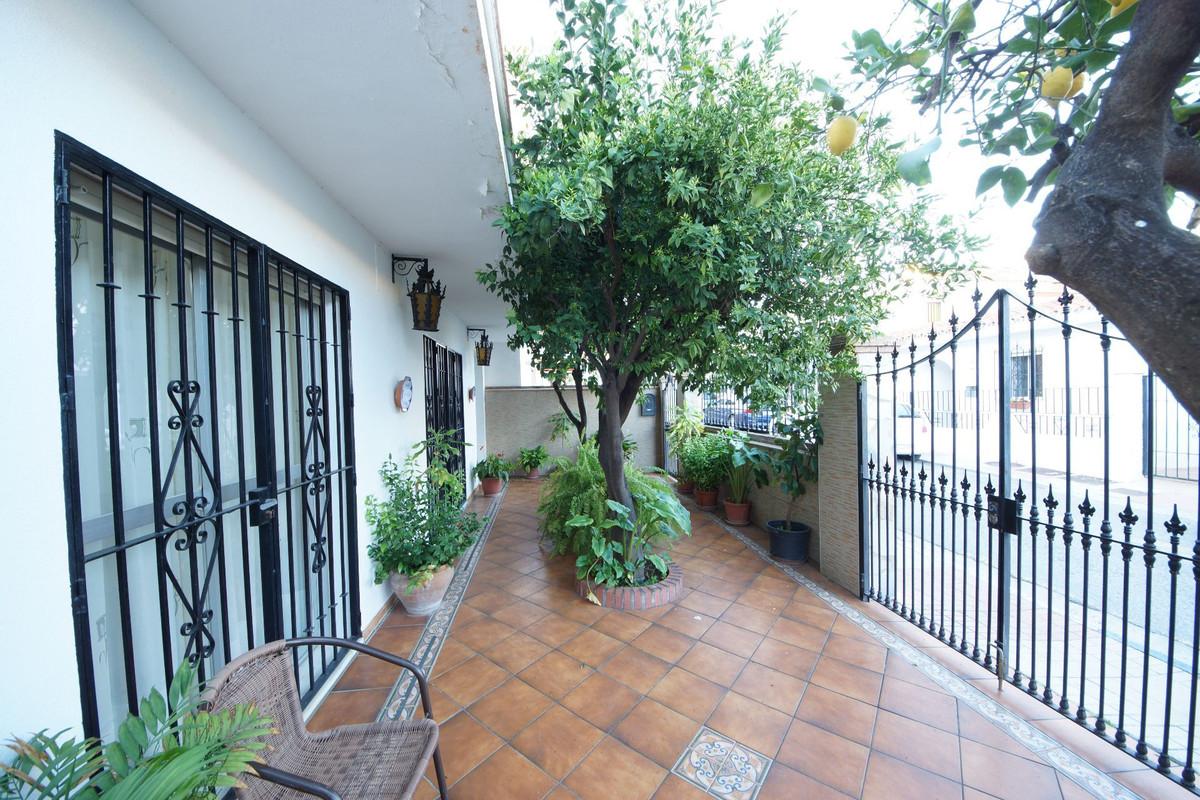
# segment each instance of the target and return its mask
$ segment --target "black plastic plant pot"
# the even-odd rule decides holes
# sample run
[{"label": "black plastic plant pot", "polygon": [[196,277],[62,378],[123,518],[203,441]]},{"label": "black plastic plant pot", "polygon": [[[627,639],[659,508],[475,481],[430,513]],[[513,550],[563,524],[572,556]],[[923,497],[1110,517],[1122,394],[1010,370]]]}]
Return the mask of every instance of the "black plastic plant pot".
[{"label": "black plastic plant pot", "polygon": [[807,557],[809,540],[812,530],[810,526],[802,522],[781,520],[772,520],[767,523],[770,540],[770,554],[776,558],[793,561],[805,561]]}]

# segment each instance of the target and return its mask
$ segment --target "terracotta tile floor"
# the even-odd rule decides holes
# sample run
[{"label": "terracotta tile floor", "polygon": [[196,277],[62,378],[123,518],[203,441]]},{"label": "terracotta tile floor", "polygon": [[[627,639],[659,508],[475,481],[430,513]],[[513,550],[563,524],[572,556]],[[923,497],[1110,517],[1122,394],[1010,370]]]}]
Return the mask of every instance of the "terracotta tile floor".
[{"label": "terracotta tile floor", "polygon": [[[876,604],[861,603],[805,565],[798,572],[1018,714],[1096,767],[1108,788],[1090,792],[949,690],[776,565],[768,564],[709,515],[693,510],[693,536],[676,547],[675,560],[684,568],[686,593],[674,606],[630,613],[600,609],[574,595],[571,559],[549,557],[540,550],[535,509],[539,483],[513,480],[504,498],[475,571],[430,677],[451,798],[471,798],[701,798],[713,796],[776,798],[987,798],[1195,797],[1012,688],[998,694],[994,677]],[[770,760],[763,784],[744,793],[708,794],[682,776],[681,755],[705,736],[744,749],[750,759]],[[397,672],[362,659],[354,661],[309,723],[315,729],[376,719],[389,697]],[[427,621],[395,609],[376,628],[370,643],[404,655],[412,653]],[[749,527],[744,535],[761,542],[762,532]],[[437,796],[427,780],[419,797]]]}]

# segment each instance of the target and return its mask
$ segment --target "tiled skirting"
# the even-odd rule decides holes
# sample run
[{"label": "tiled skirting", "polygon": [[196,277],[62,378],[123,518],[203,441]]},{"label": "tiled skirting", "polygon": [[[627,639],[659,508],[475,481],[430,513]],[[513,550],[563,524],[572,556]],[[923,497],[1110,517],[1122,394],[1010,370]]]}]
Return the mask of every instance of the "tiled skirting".
[{"label": "tiled skirting", "polygon": [[897,653],[945,691],[968,705],[1044,761],[1069,776],[1081,787],[1093,796],[1107,800],[1139,800],[1137,795],[1006,707],[998,703],[977,688],[907,641],[785,563],[773,559],[765,548],[737,528],[730,526],[714,513],[709,515],[725,530],[762,559],[774,565],[791,579],[811,592],[885,646]]},{"label": "tiled skirting", "polygon": [[[442,604],[428,619],[410,657],[426,675],[430,674],[456,616],[484,548],[508,486],[498,494],[493,496],[487,511],[484,525],[474,544],[460,560]],[[411,717],[420,704],[419,688],[413,675],[405,670],[398,679],[377,719],[402,719]]]}]

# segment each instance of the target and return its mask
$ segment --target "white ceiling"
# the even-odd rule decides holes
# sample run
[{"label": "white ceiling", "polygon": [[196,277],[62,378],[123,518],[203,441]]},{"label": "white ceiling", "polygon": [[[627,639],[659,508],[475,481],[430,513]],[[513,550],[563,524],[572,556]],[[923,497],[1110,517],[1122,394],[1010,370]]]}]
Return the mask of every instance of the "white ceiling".
[{"label": "white ceiling", "polygon": [[496,207],[507,201],[505,159],[498,130],[495,94],[477,0],[356,0],[350,3],[315,0],[205,0],[130,0],[162,33],[393,253],[427,258],[448,289],[447,305],[469,323],[495,323],[503,318],[504,308],[473,279],[475,270],[497,257],[503,240],[492,224]]}]

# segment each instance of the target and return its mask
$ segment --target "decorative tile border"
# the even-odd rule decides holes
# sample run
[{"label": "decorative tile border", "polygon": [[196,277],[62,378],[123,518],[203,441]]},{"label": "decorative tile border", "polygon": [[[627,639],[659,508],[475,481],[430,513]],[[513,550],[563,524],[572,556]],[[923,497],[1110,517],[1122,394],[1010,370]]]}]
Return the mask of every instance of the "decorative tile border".
[{"label": "decorative tile border", "polygon": [[784,572],[787,576],[823,600],[838,613],[845,617],[917,668],[936,684],[965,703],[1053,767],[1064,773],[1090,794],[1103,800],[1142,800],[1139,796],[1021,717],[945,667],[940,662],[791,567],[772,558],[767,550],[741,531],[728,525],[717,515],[709,514],[719,525],[762,559]]},{"label": "decorative tile border", "polygon": [[[420,667],[425,674],[429,675],[444,644],[483,551],[507,489],[507,484],[499,494],[491,496],[491,503],[485,515],[485,523],[475,542],[460,561],[440,607],[429,617],[409,658]],[[376,720],[411,718],[420,705],[420,691],[414,676],[405,670],[394,686]]]},{"label": "decorative tile border", "polygon": [[707,727],[702,727],[672,768],[672,773],[703,790],[710,795],[725,800],[753,800],[759,794],[773,761],[768,757]]}]

